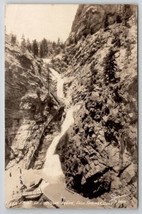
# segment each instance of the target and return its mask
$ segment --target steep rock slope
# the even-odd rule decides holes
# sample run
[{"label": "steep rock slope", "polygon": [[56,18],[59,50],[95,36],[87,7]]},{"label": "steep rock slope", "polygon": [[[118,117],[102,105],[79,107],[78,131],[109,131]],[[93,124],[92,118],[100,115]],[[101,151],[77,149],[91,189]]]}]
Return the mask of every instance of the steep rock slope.
[{"label": "steep rock slope", "polygon": [[81,37],[85,37],[89,34],[93,35],[95,33],[101,28],[105,28],[115,23],[119,23],[127,21],[135,11],[135,7],[132,6],[134,5],[117,5],[117,4],[112,6],[110,5],[98,5],[100,4],[93,6],[95,5],[82,5],[84,4],[80,5],[75,17],[75,19],[73,23],[72,28],[69,39],[71,43],[72,42],[77,42]]},{"label": "steep rock slope", "polygon": [[[97,198],[98,200],[111,201],[114,207],[135,207],[137,203],[137,109],[137,27],[136,6],[118,5],[111,6],[107,5],[80,5],[72,27],[72,31],[66,43],[66,58],[63,59],[70,64],[65,75],[68,79],[66,86],[68,91],[72,96],[72,104],[82,101],[82,108],[75,116],[75,125],[70,128],[62,138],[57,148],[57,152],[59,153],[65,175],[68,188],[72,189],[89,198]],[[123,196],[123,203],[119,203],[119,199],[115,200],[115,196]],[[89,28],[94,30],[92,31],[85,31]],[[90,28],[91,24],[95,25]],[[112,192],[114,197],[112,200]]]},{"label": "steep rock slope", "polygon": [[[48,78],[48,72],[47,66],[44,66],[43,61],[38,58],[34,58],[33,55],[28,52],[23,53],[18,46],[19,45],[11,46],[7,35],[6,39],[5,52],[6,53],[5,60],[5,89],[6,93],[5,97],[5,101],[6,109],[5,107],[6,122],[5,126],[6,136],[6,162],[7,168],[17,163],[21,162],[23,168],[29,168],[33,164],[33,160],[37,157],[37,150],[39,150],[43,141],[43,135],[47,132],[46,128],[48,123],[52,120],[55,113],[55,108],[57,109],[59,105],[50,93],[49,95]],[[55,85],[54,82],[50,82],[50,90],[51,94],[55,89]],[[48,126],[48,129],[53,129],[53,123]],[[42,165],[44,162],[44,157],[42,157]]]}]

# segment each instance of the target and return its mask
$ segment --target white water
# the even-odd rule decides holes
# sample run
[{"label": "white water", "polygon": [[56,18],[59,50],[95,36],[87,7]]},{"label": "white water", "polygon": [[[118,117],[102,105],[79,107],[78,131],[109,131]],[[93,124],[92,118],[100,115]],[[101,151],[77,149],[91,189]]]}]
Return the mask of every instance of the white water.
[{"label": "white water", "polygon": [[[72,107],[67,110],[66,116],[64,121],[61,127],[61,131],[53,140],[50,146],[47,151],[46,156],[43,172],[45,176],[44,177],[48,183],[57,183],[64,180],[64,174],[62,170],[60,161],[59,156],[58,154],[55,154],[55,150],[58,144],[60,139],[65,133],[72,124],[74,123],[74,119],[73,114],[76,110],[80,108],[80,104],[77,105]],[[57,81],[57,95],[66,105],[68,102],[68,98],[65,97],[64,94],[63,88],[64,84],[64,80],[61,78],[59,73],[53,69],[50,68],[51,71]]]},{"label": "white water", "polygon": [[[50,68],[51,73],[56,80],[57,82],[57,97],[62,100],[66,97],[64,97],[64,92],[63,88],[64,84],[64,80],[63,80],[58,72],[52,68]],[[43,59],[44,63],[48,63],[46,64],[50,63],[51,59]]]},{"label": "white water", "polygon": [[57,97],[62,100],[66,97],[64,97],[64,92],[63,88],[64,84],[64,80],[60,77],[60,74],[56,71],[54,69],[50,68],[51,73],[53,74],[56,79],[57,83]]},{"label": "white water", "polygon": [[61,132],[54,138],[50,146],[47,151],[46,156],[46,158],[43,171],[46,176],[48,182],[51,183],[55,183],[64,180],[64,175],[62,170],[60,161],[59,156],[60,155],[54,154],[56,147],[58,144],[60,139],[65,133],[68,129],[74,122],[73,114],[75,110],[76,106],[75,106],[68,109],[65,120],[64,121],[61,128]]}]

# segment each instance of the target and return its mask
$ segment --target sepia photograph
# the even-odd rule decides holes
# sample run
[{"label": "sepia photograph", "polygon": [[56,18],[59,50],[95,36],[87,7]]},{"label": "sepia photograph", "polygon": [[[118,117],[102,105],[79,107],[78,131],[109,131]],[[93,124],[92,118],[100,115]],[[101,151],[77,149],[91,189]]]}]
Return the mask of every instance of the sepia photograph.
[{"label": "sepia photograph", "polygon": [[137,25],[138,21],[137,12],[138,6],[133,4],[5,4],[5,133],[5,208],[51,208],[55,209],[74,208],[100,209],[124,208],[129,209],[138,207],[138,132],[138,97],[137,35]]}]

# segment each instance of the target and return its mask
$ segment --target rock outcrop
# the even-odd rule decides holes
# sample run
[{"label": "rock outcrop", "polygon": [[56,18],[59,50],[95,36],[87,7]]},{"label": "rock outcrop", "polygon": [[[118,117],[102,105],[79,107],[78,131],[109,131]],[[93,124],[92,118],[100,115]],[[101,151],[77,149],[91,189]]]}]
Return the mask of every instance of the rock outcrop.
[{"label": "rock outcrop", "polygon": [[[57,152],[59,153],[66,179],[66,183],[69,188],[81,194],[86,197],[95,198],[106,201],[112,201],[114,207],[136,207],[137,197],[137,16],[137,7],[133,5],[81,5],[78,9],[72,28],[70,35],[66,43],[66,58],[63,59],[70,64],[65,75],[68,79],[67,85],[67,89],[72,96],[72,103],[74,104],[83,101],[81,110],[75,116],[75,125],[70,128],[62,138],[57,148]],[[112,194],[118,196],[124,195],[123,203],[119,203],[119,200],[114,200],[111,198]]]},{"label": "rock outcrop", "polygon": [[82,38],[86,38],[86,36],[95,34],[96,32],[102,28],[106,29],[106,28],[115,23],[125,23],[135,12],[135,6],[131,5],[117,5],[117,4],[112,6],[108,4],[109,5],[92,5],[94,4],[87,5],[81,4],[83,5],[80,5],[75,17],[72,27],[68,42],[72,42],[72,43],[76,42]]},{"label": "rock outcrop", "polygon": [[[47,124],[50,130],[48,134],[56,128],[52,124],[48,125],[52,120],[54,123],[54,115],[56,111],[60,106],[57,102],[56,96],[53,96],[53,91],[55,91],[55,86],[54,82],[50,82],[50,94],[48,88],[48,70],[41,59],[37,58],[34,58],[32,54],[28,52],[22,53],[18,45],[12,46],[8,40],[7,36],[5,50],[6,54],[5,59],[5,83],[6,81],[5,87],[6,91],[5,102],[6,107],[5,111],[6,117],[6,162],[7,168],[13,164],[21,162],[24,169],[33,166],[33,161],[37,158],[38,154],[38,150],[40,149],[43,142],[43,137],[45,134],[47,128]],[[41,161],[41,168],[44,162],[45,153]]]}]

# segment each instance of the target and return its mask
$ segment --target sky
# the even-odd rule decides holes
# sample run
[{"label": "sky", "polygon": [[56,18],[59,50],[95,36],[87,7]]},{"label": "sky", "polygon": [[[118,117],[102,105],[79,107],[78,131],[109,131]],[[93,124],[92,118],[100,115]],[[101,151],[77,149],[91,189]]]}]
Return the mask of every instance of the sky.
[{"label": "sky", "polygon": [[25,38],[29,38],[31,40],[36,39],[39,41],[45,38],[52,41],[57,41],[58,37],[59,38],[64,42],[67,38],[71,30],[72,23],[74,19],[78,6],[77,4],[51,4],[18,4],[6,4],[5,20],[6,32],[9,33],[7,34],[12,33],[17,35],[18,40],[21,40],[23,33],[25,37]]}]

